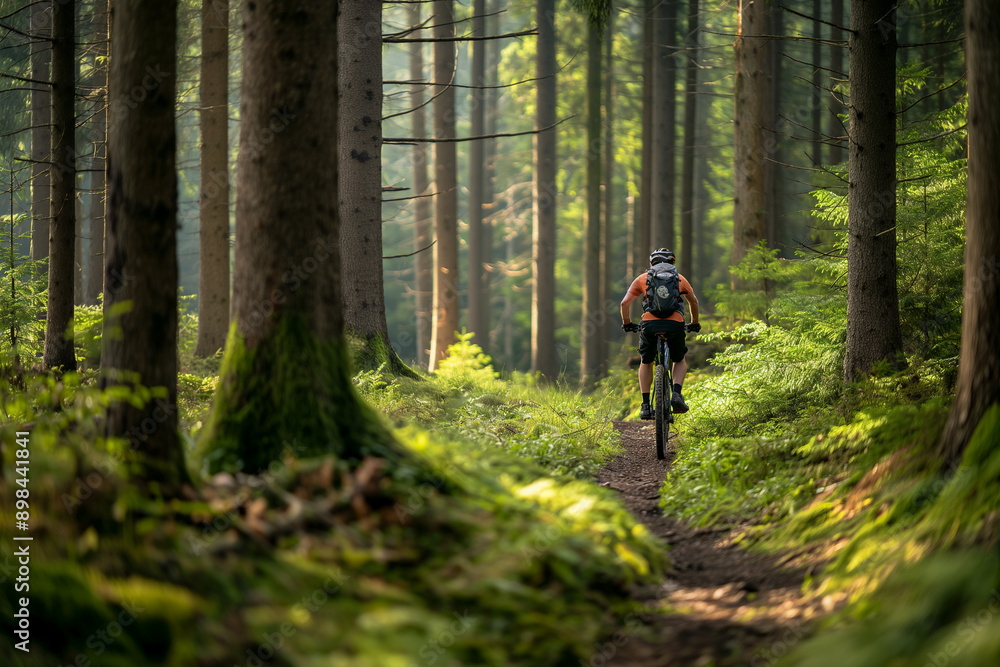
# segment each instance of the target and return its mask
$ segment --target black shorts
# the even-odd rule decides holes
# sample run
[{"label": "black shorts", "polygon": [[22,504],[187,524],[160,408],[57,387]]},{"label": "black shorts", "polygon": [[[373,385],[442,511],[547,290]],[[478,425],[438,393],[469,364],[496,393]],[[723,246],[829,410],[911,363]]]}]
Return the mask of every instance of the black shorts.
[{"label": "black shorts", "polygon": [[685,342],[685,332],[684,323],[673,320],[642,320],[640,324],[640,339],[639,352],[643,364],[654,363],[656,355],[656,342],[657,334],[664,333],[667,342],[670,360],[676,362],[683,360],[687,350]]}]

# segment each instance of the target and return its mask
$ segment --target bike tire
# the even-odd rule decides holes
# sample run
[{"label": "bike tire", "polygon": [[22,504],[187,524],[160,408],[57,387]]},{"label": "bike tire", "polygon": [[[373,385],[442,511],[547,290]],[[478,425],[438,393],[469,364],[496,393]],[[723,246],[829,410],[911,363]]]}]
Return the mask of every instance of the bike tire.
[{"label": "bike tire", "polygon": [[665,397],[665,367],[661,364],[657,364],[655,368],[654,391],[654,409],[656,429],[656,450],[657,458],[661,460],[665,459],[665,447],[669,432],[669,424],[667,414],[669,398]]}]

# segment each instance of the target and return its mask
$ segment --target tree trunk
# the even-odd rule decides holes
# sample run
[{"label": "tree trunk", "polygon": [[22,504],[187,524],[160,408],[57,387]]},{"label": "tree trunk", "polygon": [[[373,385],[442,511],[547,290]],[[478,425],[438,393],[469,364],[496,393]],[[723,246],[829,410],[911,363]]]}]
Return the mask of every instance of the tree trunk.
[{"label": "tree trunk", "polygon": [[[428,154],[427,145],[419,142],[413,145],[413,183],[412,194],[418,197],[413,202],[415,230],[415,250],[419,252],[414,256],[416,333],[416,357],[418,366],[427,367],[432,325],[432,292],[433,288],[432,269],[433,252],[427,249],[433,240],[432,217],[432,199],[429,195]],[[416,110],[411,113],[412,137],[426,137],[426,116],[424,108],[424,86],[423,45],[414,41],[409,48],[410,79],[415,82],[410,89],[411,107]],[[419,25],[421,18],[420,3],[409,4],[410,25]]]},{"label": "tree trunk", "polygon": [[[734,88],[735,100],[734,127],[735,142],[734,153],[735,178],[734,195],[734,236],[732,265],[738,264],[751,248],[766,236],[770,189],[772,165],[767,159],[771,154],[766,130],[773,95],[770,71],[773,61],[773,41],[765,37],[771,34],[771,11],[767,5],[749,0],[740,0],[738,34],[735,44],[736,72]],[[730,284],[735,291],[749,287],[745,281],[733,275]]]},{"label": "tree trunk", "polygon": [[901,349],[896,260],[895,63],[896,45],[894,0],[863,1],[851,0],[851,32],[849,182],[847,334],[844,368],[845,380],[849,382],[870,372],[875,363],[886,360],[897,364]]},{"label": "tree trunk", "polygon": [[675,248],[675,219],[676,155],[676,68],[674,62],[676,32],[677,0],[662,0],[656,7],[654,20],[655,40],[653,63],[653,120],[654,134],[651,224],[651,245],[657,247]]},{"label": "tree trunk", "polygon": [[[34,262],[48,257],[49,231],[51,216],[51,197],[50,158],[52,147],[51,108],[52,102],[49,86],[37,85],[31,89],[31,123],[32,169],[31,244],[30,255]],[[38,81],[50,81],[51,43],[46,38],[52,35],[52,0],[41,0],[32,4],[30,10],[31,34],[38,36],[31,44],[30,50],[31,78]]]},{"label": "tree trunk", "polygon": [[965,6],[966,55],[969,103],[968,112],[968,193],[967,198],[964,297],[960,362],[956,395],[941,441],[942,459],[945,465],[957,466],[977,426],[989,410],[1000,404],[1000,356],[996,342],[1000,336],[1000,250],[1000,227],[997,223],[997,215],[1000,210],[1000,190],[995,186],[1000,171],[1000,116],[995,112],[1000,106],[1000,88],[996,85],[1000,76],[1000,7],[992,0],[967,0]]},{"label": "tree trunk", "polygon": [[53,3],[52,82],[52,102],[51,203],[52,217],[49,233],[49,264],[45,346],[43,364],[46,369],[76,370],[72,325],[74,298],[76,215],[75,183],[76,179],[75,152],[75,69],[74,0]]},{"label": "tree trunk", "polygon": [[77,192],[74,197],[75,219],[74,244],[74,306],[84,305],[84,265],[85,259],[83,241],[83,225],[85,217],[81,192]]},{"label": "tree trunk", "polygon": [[[457,171],[456,148],[454,142],[447,141],[434,144],[434,151],[436,195],[433,294],[434,321],[429,359],[429,370],[435,370],[439,361],[446,356],[448,347],[455,342],[455,336],[459,326],[458,295],[459,279],[457,229]],[[439,41],[434,44],[434,83],[438,84],[434,90],[434,137],[441,139],[455,139],[455,89],[446,85],[452,82],[455,66],[455,42]],[[453,0],[433,0],[434,22],[433,37],[446,41],[454,36]]]},{"label": "tree trunk", "polygon": [[355,362],[360,368],[375,369],[386,364],[392,373],[412,375],[392,349],[387,329],[383,280],[382,239],[381,125],[382,97],[381,29],[375,30],[372,26],[381,26],[381,2],[377,0],[340,0],[339,39],[340,89],[339,94],[340,218],[350,223],[341,227],[340,238],[345,325],[348,330],[363,341],[364,348],[355,354]]},{"label": "tree trunk", "polygon": [[[534,135],[533,223],[532,232],[532,299],[531,322],[531,371],[553,381],[557,377],[559,369],[555,346],[555,279],[557,134],[554,129]],[[556,5],[555,0],[536,0],[536,23],[538,27],[536,69],[536,130],[553,125],[556,121],[557,82],[555,17]]]},{"label": "tree trunk", "polygon": [[302,3],[291,0],[257,0],[244,6],[243,88],[237,186],[236,247],[233,296],[235,325],[227,343],[215,404],[201,443],[212,469],[238,468],[255,473],[282,459],[286,451],[298,456],[332,453],[354,465],[366,454],[387,454],[389,438],[364,402],[354,393],[345,338],[341,275],[338,192],[338,74],[337,5],[333,3]]},{"label": "tree trunk", "polygon": [[602,89],[601,68],[601,32],[591,22],[588,26],[588,62],[586,96],[587,100],[587,168],[586,172],[587,212],[584,233],[584,271],[582,327],[581,379],[583,387],[591,387],[600,375],[599,339],[603,334],[605,314],[600,301],[601,186],[601,163],[600,159],[601,133],[601,95]]},{"label": "tree trunk", "polygon": [[230,193],[228,155],[228,61],[229,0],[202,0],[202,36],[200,121],[201,141],[200,183],[198,335],[195,354],[202,357],[210,356],[223,348],[229,327],[230,297],[230,224],[229,211]]},{"label": "tree trunk", "polygon": [[141,385],[153,389],[154,399],[140,408],[127,401],[114,402],[108,409],[107,436],[127,439],[142,471],[133,477],[153,492],[173,496],[187,479],[183,451],[177,430],[177,284],[176,228],[177,192],[175,164],[175,84],[176,1],[163,0],[153,3],[137,0],[116,1],[110,81],[112,91],[144,90],[143,96],[111,98],[108,165],[109,180],[105,311],[117,314],[105,323],[102,358],[105,374],[101,384]]},{"label": "tree trunk", "polygon": [[610,368],[609,343],[618,329],[617,322],[618,318],[610,315],[616,310],[616,302],[612,300],[612,295],[617,291],[613,282],[615,261],[614,246],[615,197],[614,182],[615,165],[614,124],[615,85],[614,70],[614,11],[610,11],[608,18],[608,25],[604,32],[605,61],[606,65],[603,84],[605,138],[603,144],[603,227],[600,257],[600,301],[604,316],[604,325],[599,335],[601,376],[605,376]]},{"label": "tree trunk", "polygon": [[653,173],[654,131],[653,121],[654,89],[654,52],[653,41],[655,37],[654,27],[656,0],[645,0],[643,7],[643,102],[642,133],[641,178],[639,193],[639,214],[636,233],[637,242],[634,247],[633,264],[637,273],[648,265],[648,257],[653,249],[652,242]]},{"label": "tree trunk", "polygon": [[699,5],[698,0],[688,0],[688,25],[685,43],[687,55],[685,86],[684,131],[682,163],[681,208],[680,216],[681,238],[680,264],[687,273],[694,269],[693,236],[694,176],[694,155],[696,142],[697,86],[697,52],[698,17]]},{"label": "tree trunk", "polygon": [[95,89],[95,108],[92,127],[93,158],[91,162],[90,215],[90,248],[88,258],[87,282],[85,293],[86,303],[96,305],[100,294],[104,291],[104,251],[106,204],[106,177],[107,136],[108,70],[109,0],[103,0],[95,6],[94,23],[95,40],[93,66],[94,70],[93,85]]},{"label": "tree trunk", "polygon": [[[822,84],[823,72],[820,68],[822,55],[822,46],[821,41],[823,24],[818,20],[813,20],[812,25],[812,56],[813,70],[812,81],[813,89],[811,93],[812,119],[812,128],[816,134],[813,138],[811,159],[814,166],[822,164],[822,151],[824,144],[820,142],[823,130],[822,123],[822,112],[823,106],[821,102],[824,97],[824,93],[821,89]],[[816,19],[821,18],[822,10],[822,0],[813,0],[812,9],[812,16]]]},{"label": "tree trunk", "polygon": [[[844,47],[839,44],[832,44],[830,48],[830,68],[835,72],[831,76],[830,87],[833,88],[840,81],[837,81],[845,71],[844,64]],[[829,135],[833,137],[843,136],[845,132],[843,125],[838,115],[843,112],[843,106],[835,95],[830,95]],[[844,0],[831,0],[831,22],[836,26],[844,26]],[[844,160],[842,143],[831,143],[829,147],[829,164],[834,165],[840,164]],[[844,39],[843,30],[837,27],[830,27],[830,41],[839,41]]]},{"label": "tree trunk", "polygon": [[[474,140],[469,144],[468,254],[469,272],[467,294],[469,330],[475,334],[474,342],[487,351],[489,346],[489,303],[485,300],[483,287],[485,280],[483,261],[484,238],[483,233],[484,140]],[[472,88],[470,98],[471,136],[480,136],[484,135],[485,91],[480,88]],[[485,57],[486,41],[473,41],[472,46],[472,63],[471,82],[473,86],[485,85]],[[485,0],[473,0],[473,36],[485,36]]]},{"label": "tree trunk", "polygon": [[[494,189],[497,149],[496,133],[499,98],[499,90],[494,87],[486,91],[484,125],[485,134],[490,137],[484,141],[484,175],[483,196],[484,208],[483,251],[483,262],[486,267],[486,278],[483,285],[483,298],[490,314],[487,322],[493,323],[492,288],[494,265],[494,226],[496,222],[496,205]],[[487,79],[490,85],[497,85],[499,81],[498,74],[501,40],[491,40],[487,43],[486,62]],[[502,34],[501,7],[501,0],[489,0],[487,11],[491,16],[487,24],[487,32],[491,34]],[[491,350],[494,336],[492,329],[487,335]]]}]

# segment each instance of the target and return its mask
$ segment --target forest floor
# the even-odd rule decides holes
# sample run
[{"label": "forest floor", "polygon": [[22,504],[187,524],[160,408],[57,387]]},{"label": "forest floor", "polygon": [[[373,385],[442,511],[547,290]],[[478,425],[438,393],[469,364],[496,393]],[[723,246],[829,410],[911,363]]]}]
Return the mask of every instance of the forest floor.
[{"label": "forest floor", "polygon": [[661,513],[659,492],[675,454],[676,440],[671,440],[666,460],[656,460],[653,422],[615,422],[625,451],[599,471],[598,483],[621,492],[624,505],[655,535],[668,544],[672,570],[664,584],[636,590],[636,598],[653,613],[639,615],[643,626],[630,618],[612,643],[597,647],[589,664],[644,667],[665,666],[733,667],[746,664],[755,667],[772,664],[805,636],[815,619],[841,605],[839,600],[803,594],[803,580],[823,566],[821,556],[792,554],[777,558],[751,553],[734,543],[740,526],[694,529]]}]

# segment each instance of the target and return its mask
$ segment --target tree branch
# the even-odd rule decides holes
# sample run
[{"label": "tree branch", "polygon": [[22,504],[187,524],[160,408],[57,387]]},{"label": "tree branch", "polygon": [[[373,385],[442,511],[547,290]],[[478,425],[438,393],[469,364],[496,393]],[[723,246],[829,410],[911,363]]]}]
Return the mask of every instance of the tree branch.
[{"label": "tree branch", "polygon": [[511,38],[516,37],[538,35],[537,29],[529,29],[522,31],[497,35],[479,36],[463,36],[443,38],[393,38],[383,39],[383,43],[424,43],[447,42],[482,41]]},{"label": "tree branch", "polygon": [[381,257],[383,260],[390,259],[403,258],[412,256],[424,251],[432,247],[436,243],[436,239],[429,244],[424,247],[409,253],[386,256]]},{"label": "tree branch", "polygon": [[575,117],[575,115],[563,119],[551,125],[544,128],[526,131],[507,133],[498,133],[465,137],[447,138],[383,138],[383,144],[395,144],[436,143],[454,143],[504,137],[512,137],[539,134],[548,131],[569,120]]},{"label": "tree branch", "polygon": [[779,8],[790,13],[806,19],[812,21],[827,25],[840,30],[850,33],[852,32],[849,28],[837,25],[831,22],[801,13],[783,5],[779,5]]}]

